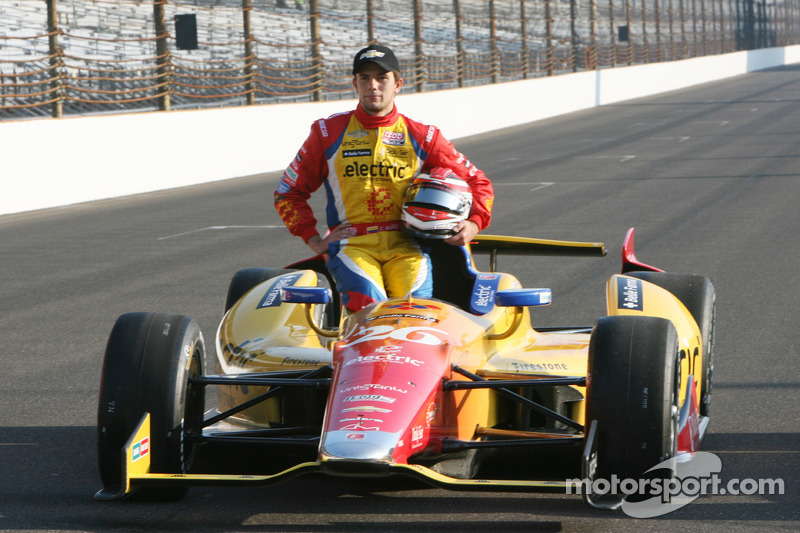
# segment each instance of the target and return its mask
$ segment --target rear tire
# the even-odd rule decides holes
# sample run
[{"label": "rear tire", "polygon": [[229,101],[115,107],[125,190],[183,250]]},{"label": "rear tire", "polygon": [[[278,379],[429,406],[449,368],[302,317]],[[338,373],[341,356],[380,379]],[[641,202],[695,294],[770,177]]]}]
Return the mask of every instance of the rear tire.
[{"label": "rear tire", "polygon": [[611,481],[614,475],[620,480],[645,478],[644,473],[664,460],[675,456],[677,449],[677,427],[679,407],[679,371],[678,337],[674,324],[663,318],[640,316],[614,316],[602,318],[593,330],[590,343],[587,390],[586,427],[597,420],[597,467],[591,478]]},{"label": "rear tire", "polygon": [[[272,278],[288,273],[299,272],[295,269],[253,268],[239,270],[230,282],[226,300],[225,313],[247,293],[258,285]],[[334,294],[331,302],[323,306],[318,306],[316,319],[319,324],[328,329],[335,329],[338,325],[338,314],[336,310],[336,299]],[[325,275],[317,271],[317,286],[330,289],[330,283]]]},{"label": "rear tire", "polygon": [[288,269],[262,268],[250,268],[240,270],[234,275],[230,282],[226,299],[225,313],[240,299],[248,292],[256,286],[274,277],[287,273],[296,272],[296,270]]},{"label": "rear tire", "polygon": [[[146,411],[151,414],[151,471],[162,473],[183,473],[188,471],[194,459],[194,447],[186,441],[186,427],[201,428],[204,411],[204,387],[191,385],[188,378],[202,376],[204,371],[204,341],[197,323],[189,317],[154,313],[131,313],[120,316],[110,334],[104,359],[98,407],[98,456],[100,475],[105,487],[119,486],[122,482],[121,450],[137,426]],[[142,487],[137,492],[137,496],[155,500],[172,501],[181,499],[187,492],[187,487]]]},{"label": "rear tire", "polygon": [[713,378],[715,303],[715,292],[713,284],[708,278],[698,275],[655,272],[632,272],[627,275],[650,282],[667,290],[677,297],[693,316],[702,334],[703,355],[701,373],[699,380],[701,384],[701,392],[699,400],[699,415],[704,416],[710,416],[710,406]]}]

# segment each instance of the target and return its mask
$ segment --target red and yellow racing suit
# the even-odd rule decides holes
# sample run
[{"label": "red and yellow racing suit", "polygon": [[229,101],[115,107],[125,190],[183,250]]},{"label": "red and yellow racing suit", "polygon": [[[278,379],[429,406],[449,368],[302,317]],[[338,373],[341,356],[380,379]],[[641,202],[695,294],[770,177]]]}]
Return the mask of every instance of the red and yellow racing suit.
[{"label": "red and yellow racing suit", "polygon": [[316,220],[307,199],[323,184],[327,199],[326,215],[328,228],[347,223],[352,225],[352,237],[330,244],[327,265],[335,280],[343,302],[349,310],[355,311],[373,302],[392,297],[431,297],[431,269],[427,255],[401,228],[400,218],[405,189],[415,176],[434,167],[448,167],[469,184],[473,195],[473,204],[469,217],[481,230],[489,226],[494,195],[490,180],[447,141],[437,128],[416,122],[399,113],[396,106],[388,116],[370,116],[359,105],[355,110],[314,121],[310,134],[284,173],[275,195],[276,209],[291,233],[306,241],[317,234]]}]

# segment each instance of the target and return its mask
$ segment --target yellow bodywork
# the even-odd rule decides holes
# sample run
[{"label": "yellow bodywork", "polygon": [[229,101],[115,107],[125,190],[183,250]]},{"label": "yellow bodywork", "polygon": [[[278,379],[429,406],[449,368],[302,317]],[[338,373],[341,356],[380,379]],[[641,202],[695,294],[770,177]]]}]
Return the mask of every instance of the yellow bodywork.
[{"label": "yellow bodywork", "polygon": [[[438,301],[418,299],[409,301],[439,309],[429,312],[429,320],[435,320],[439,330],[458,333],[448,339],[451,363],[488,379],[586,375],[589,334],[539,333],[531,327],[528,308],[507,308],[496,306],[486,315],[477,316]],[[318,335],[309,324],[303,304],[283,303],[279,306],[258,308],[274,280],[270,280],[255,287],[234,305],[222,321],[217,337],[217,372],[228,374],[305,369],[312,370],[331,363],[335,340]],[[473,439],[477,428],[493,427],[498,421],[497,394],[487,389],[450,392],[449,412],[440,413],[444,432],[457,428],[458,439]],[[230,417],[247,425],[269,427],[280,419],[278,400],[267,400]],[[390,306],[401,300],[389,300],[343,318],[340,325],[341,337],[345,337],[368,316],[375,323],[383,323],[394,314]],[[218,388],[218,410],[222,412],[267,392],[267,387],[227,386]],[[519,281],[511,274],[499,274],[498,290],[521,288]],[[307,270],[295,281],[294,286],[317,286],[317,273]],[[583,402],[578,402],[571,415],[578,423],[583,423]],[[574,387],[583,397],[584,387]],[[454,373],[453,379],[467,379]]]},{"label": "yellow bodywork", "polygon": [[[630,276],[614,275],[607,281],[607,312],[609,316],[632,315],[650,316],[668,319],[672,322],[678,332],[679,349],[681,353],[681,390],[680,400],[682,405],[686,395],[686,384],[691,374],[697,385],[697,396],[702,395],[700,375],[702,367],[703,349],[702,335],[694,318],[684,305],[670,292],[654,284]],[[634,305],[626,301],[625,288],[628,283],[641,283],[641,304]]]}]

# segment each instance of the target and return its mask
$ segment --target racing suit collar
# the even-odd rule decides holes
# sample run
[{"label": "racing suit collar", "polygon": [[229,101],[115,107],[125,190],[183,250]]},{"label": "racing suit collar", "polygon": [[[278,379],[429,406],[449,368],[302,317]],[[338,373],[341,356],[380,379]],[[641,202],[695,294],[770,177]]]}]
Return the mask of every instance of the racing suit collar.
[{"label": "racing suit collar", "polygon": [[388,127],[393,125],[397,120],[399,116],[399,113],[396,105],[394,105],[391,113],[384,116],[374,116],[367,113],[363,109],[359,103],[355,111],[355,115],[360,124],[366,128],[371,129],[381,127]]}]

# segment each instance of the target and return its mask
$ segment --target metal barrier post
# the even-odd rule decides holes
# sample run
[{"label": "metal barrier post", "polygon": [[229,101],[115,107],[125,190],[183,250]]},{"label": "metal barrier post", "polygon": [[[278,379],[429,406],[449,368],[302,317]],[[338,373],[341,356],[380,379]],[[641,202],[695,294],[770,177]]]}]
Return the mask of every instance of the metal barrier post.
[{"label": "metal barrier post", "polygon": [[588,61],[587,69],[591,69],[596,70],[598,67],[598,60],[599,54],[597,32],[597,9],[596,0],[590,0],[590,14],[591,46]]},{"label": "metal barrier post", "polygon": [[578,61],[579,57],[578,46],[578,41],[576,25],[577,11],[576,0],[570,0],[570,28],[571,36],[572,58],[572,71],[575,72],[578,70]]},{"label": "metal barrier post", "polygon": [[[167,45],[167,38],[168,34],[166,29],[164,4],[168,0],[153,0],[154,23],[156,36],[156,51],[157,73],[158,82],[156,91],[159,95],[158,100],[159,109],[163,111],[170,111],[170,100],[171,84],[169,64],[169,53]],[[160,88],[157,87],[163,84]]]},{"label": "metal barrier post", "polygon": [[251,0],[242,0],[243,25],[244,39],[244,46],[245,76],[247,80],[246,85],[247,90],[246,101],[247,105],[255,105],[255,85],[253,64],[255,59],[253,53],[253,38],[251,20]]},{"label": "metal barrier post", "polygon": [[320,15],[319,4],[318,0],[309,0],[309,17],[312,52],[313,76],[314,81],[313,100],[317,102],[322,101],[325,83],[324,76],[323,59],[320,50],[320,29],[319,25]]},{"label": "metal barrier post", "polygon": [[490,27],[490,52],[492,72],[491,78],[493,85],[499,82],[499,53],[497,41],[496,14],[495,4],[494,0],[490,0],[489,3]]},{"label": "metal barrier post", "polygon": [[376,43],[374,25],[374,0],[367,0],[367,17],[368,39],[368,44],[372,44]]},{"label": "metal barrier post", "polygon": [[610,67],[617,67],[617,29],[615,26],[614,7],[613,0],[609,0],[609,31],[611,50],[611,54]]},{"label": "metal barrier post", "polygon": [[47,17],[50,64],[49,74],[52,81],[52,93],[55,98],[51,105],[51,113],[54,118],[61,118],[63,115],[63,79],[61,70],[62,62],[61,60],[62,52],[59,46],[57,18],[57,0],[47,0]]},{"label": "metal barrier post", "polygon": [[628,64],[633,66],[634,58],[634,50],[632,25],[632,20],[630,0],[626,0],[626,23],[628,30]]},{"label": "metal barrier post", "polygon": [[525,6],[525,0],[520,0],[520,15],[521,49],[522,61],[523,79],[528,79],[529,69],[529,52],[528,41],[527,20]]},{"label": "metal barrier post", "polygon": [[414,0],[413,5],[414,29],[414,33],[415,55],[414,54],[416,92],[424,92],[425,78],[424,66],[425,66],[423,45],[422,38],[422,4],[421,0]]},{"label": "metal barrier post", "polygon": [[555,60],[553,42],[553,30],[551,6],[551,0],[545,0],[546,37],[546,59],[545,57],[547,75],[551,77],[554,73],[554,64]]},{"label": "metal barrier post", "polygon": [[464,87],[465,81],[465,58],[463,45],[462,28],[462,18],[460,0],[453,0],[453,6],[455,17],[456,43],[457,51],[457,69],[458,87]]}]

